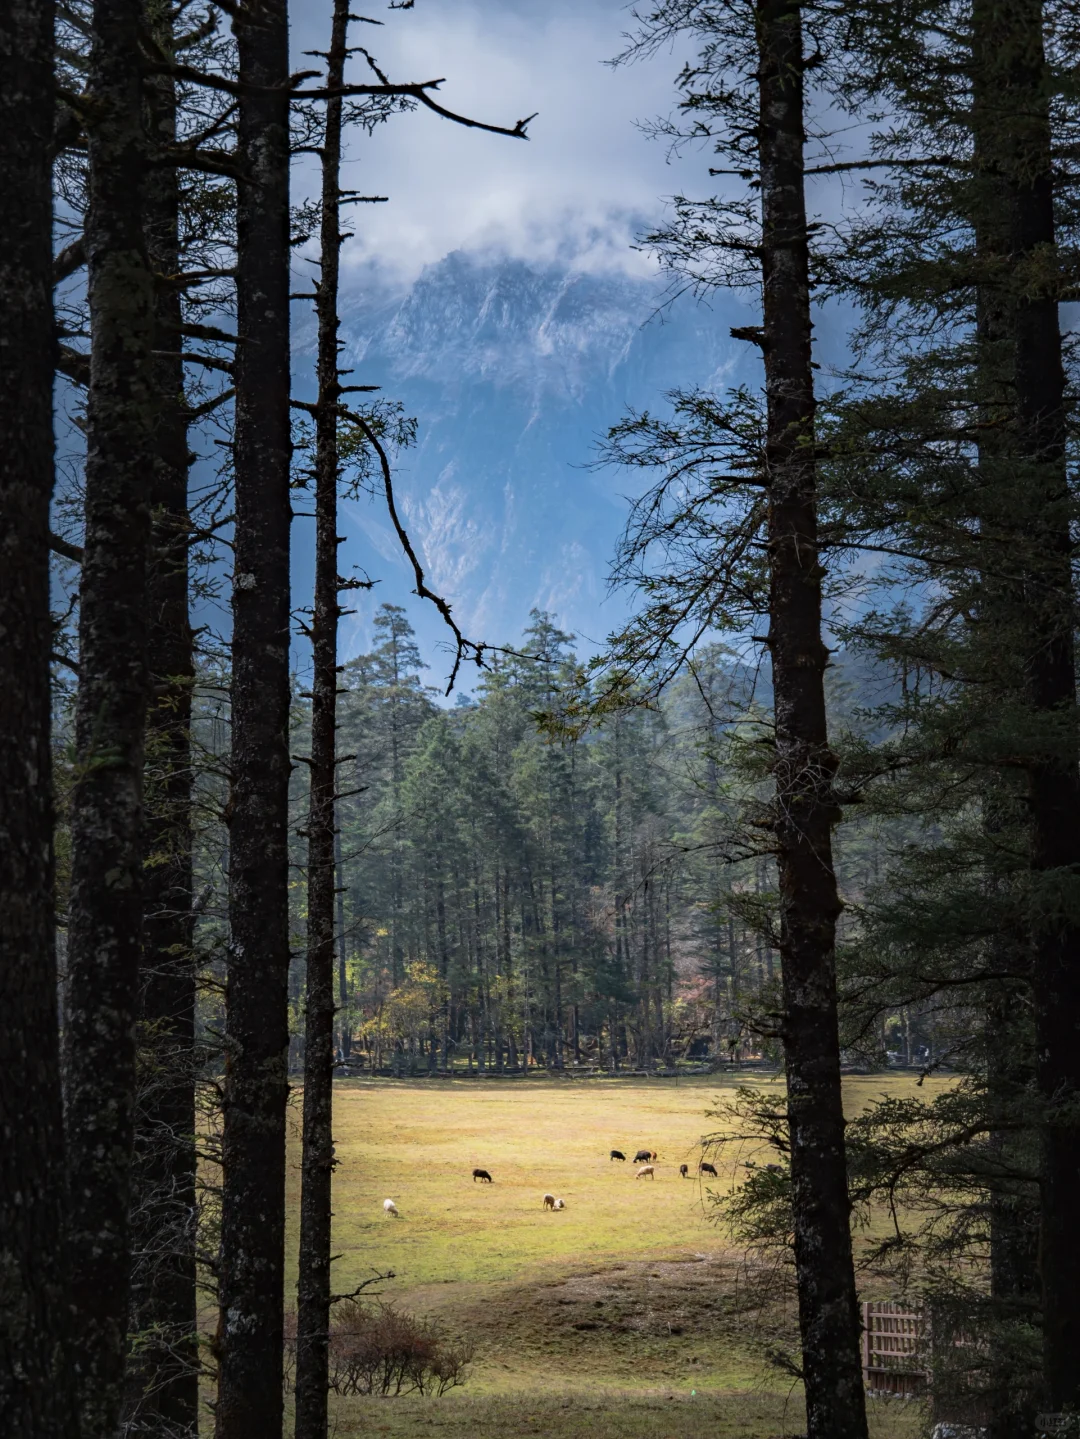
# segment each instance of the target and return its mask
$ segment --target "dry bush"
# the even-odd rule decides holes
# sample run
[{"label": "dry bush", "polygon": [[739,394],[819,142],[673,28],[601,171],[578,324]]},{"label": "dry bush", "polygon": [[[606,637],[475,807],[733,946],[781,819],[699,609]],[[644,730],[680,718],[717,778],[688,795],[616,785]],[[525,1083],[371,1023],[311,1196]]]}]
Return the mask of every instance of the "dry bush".
[{"label": "dry bush", "polygon": [[[394,1396],[409,1393],[441,1395],[465,1382],[467,1368],[473,1357],[473,1347],[468,1341],[452,1338],[441,1324],[431,1319],[421,1319],[385,1303],[364,1303],[353,1298],[334,1305],[329,1336],[329,1388],[338,1395]],[[290,1387],[295,1365],[295,1315],[286,1321],[286,1388]]]}]

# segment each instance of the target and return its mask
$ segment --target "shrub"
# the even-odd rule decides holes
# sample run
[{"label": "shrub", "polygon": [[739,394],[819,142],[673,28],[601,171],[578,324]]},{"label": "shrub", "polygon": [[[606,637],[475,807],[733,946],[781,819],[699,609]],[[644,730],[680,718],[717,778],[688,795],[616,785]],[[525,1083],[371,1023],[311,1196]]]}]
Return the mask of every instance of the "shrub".
[{"label": "shrub", "polygon": [[[421,1319],[385,1303],[365,1303],[353,1298],[335,1305],[331,1318],[329,1341],[329,1388],[338,1395],[395,1395],[410,1393],[441,1395],[465,1382],[467,1368],[473,1357],[473,1347],[467,1341],[452,1338],[436,1320]],[[287,1324],[287,1386],[295,1366],[295,1318]]]}]

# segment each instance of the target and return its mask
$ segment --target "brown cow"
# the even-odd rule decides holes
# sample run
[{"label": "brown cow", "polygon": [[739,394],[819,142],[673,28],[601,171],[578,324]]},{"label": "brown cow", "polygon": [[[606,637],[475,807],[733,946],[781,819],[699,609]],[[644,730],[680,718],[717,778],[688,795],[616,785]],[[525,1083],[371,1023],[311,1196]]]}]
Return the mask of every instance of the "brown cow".
[{"label": "brown cow", "polygon": [[545,1210],[549,1209],[554,1210],[556,1205],[556,1197],[549,1193],[543,1196],[543,1207]]}]

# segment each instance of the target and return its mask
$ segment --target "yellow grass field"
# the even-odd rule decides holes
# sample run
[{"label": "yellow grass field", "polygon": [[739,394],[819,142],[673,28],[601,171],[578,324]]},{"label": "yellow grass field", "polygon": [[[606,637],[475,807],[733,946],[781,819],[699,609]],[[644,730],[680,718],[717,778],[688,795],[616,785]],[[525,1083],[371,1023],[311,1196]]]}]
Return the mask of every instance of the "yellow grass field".
[{"label": "yellow grass field", "polygon": [[[402,1308],[438,1318],[477,1346],[467,1386],[440,1399],[334,1400],[335,1433],[342,1439],[354,1434],[544,1434],[556,1439],[674,1439],[704,1434],[752,1439],[801,1433],[801,1403],[789,1379],[764,1362],[763,1351],[790,1317],[749,1318],[736,1302],[742,1275],[709,1198],[728,1189],[736,1163],[754,1155],[751,1147],[718,1163],[718,1181],[681,1180],[679,1163],[695,1174],[703,1137],[719,1125],[706,1114],[743,1082],[777,1089],[777,1080],[749,1074],[679,1080],[551,1080],[342,1081],[336,1086],[335,1290],[344,1293],[374,1271],[395,1273],[381,1291]],[[912,1408],[874,1404],[874,1434],[881,1439],[918,1432]],[[846,1101],[851,1110],[912,1082],[895,1076],[847,1080]],[[656,1179],[636,1179],[632,1156],[639,1147],[657,1150]],[[299,1142],[290,1164],[290,1212],[295,1218],[299,1195]],[[566,1210],[552,1214],[541,1207],[545,1191],[565,1199]],[[472,1181],[474,1166],[490,1170],[494,1184]],[[401,1218],[384,1215],[383,1199],[394,1198]],[[609,1160],[612,1147],[627,1153],[626,1164]]]}]

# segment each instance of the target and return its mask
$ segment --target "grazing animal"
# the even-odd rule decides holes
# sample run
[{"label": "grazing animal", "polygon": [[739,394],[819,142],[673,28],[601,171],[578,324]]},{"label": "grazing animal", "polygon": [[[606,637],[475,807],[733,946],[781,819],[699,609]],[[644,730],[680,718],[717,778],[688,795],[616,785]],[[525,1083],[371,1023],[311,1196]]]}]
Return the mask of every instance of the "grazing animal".
[{"label": "grazing animal", "polygon": [[681,1177],[685,1178],[688,1177],[688,1165],[684,1163],[680,1165],[679,1170]]},{"label": "grazing animal", "polygon": [[556,1206],[556,1199],[552,1194],[548,1193],[543,1196],[543,1207],[545,1210],[550,1209],[554,1210]]},{"label": "grazing animal", "polygon": [[478,1180],[485,1182],[492,1183],[492,1177],[487,1170],[480,1168],[473,1169],[472,1176],[475,1183]]},{"label": "grazing animal", "polygon": [[655,1178],[654,1168],[652,1164],[648,1164],[642,1166],[636,1173],[635,1178],[638,1179],[645,1177]]},{"label": "grazing animal", "polygon": [[565,1203],[563,1199],[557,1198],[553,1206],[555,1210],[561,1210],[565,1209]]},{"label": "grazing animal", "polygon": [[717,1178],[717,1171],[714,1165],[704,1161],[700,1164],[699,1169],[702,1174],[709,1174]]},{"label": "grazing animal", "polygon": [[765,1166],[767,1172],[774,1172],[778,1173],[782,1172],[782,1166],[775,1163],[770,1163]]},{"label": "grazing animal", "polygon": [[395,1203],[392,1199],[388,1198],[383,1201],[384,1214],[391,1215],[397,1217],[401,1217]]},{"label": "grazing animal", "polygon": [[634,1161],[636,1163],[646,1162],[647,1163],[656,1161],[656,1152],[646,1149],[642,1149],[635,1154]]},{"label": "grazing animal", "polygon": [[626,1157],[625,1154],[618,1150],[612,1149],[610,1152],[610,1160],[617,1160],[625,1162]]}]

